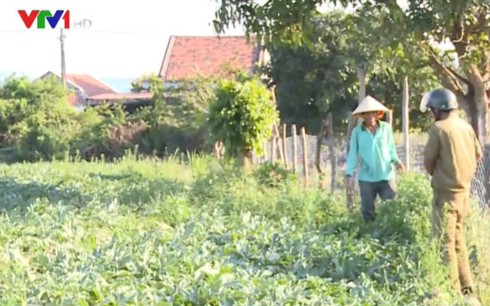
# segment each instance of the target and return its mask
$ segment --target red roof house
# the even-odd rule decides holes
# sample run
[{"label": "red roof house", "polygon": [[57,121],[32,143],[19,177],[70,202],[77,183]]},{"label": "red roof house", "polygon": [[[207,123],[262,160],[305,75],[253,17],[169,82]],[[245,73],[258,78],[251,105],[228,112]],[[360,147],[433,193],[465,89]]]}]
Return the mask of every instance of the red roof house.
[{"label": "red roof house", "polygon": [[[103,94],[117,94],[117,91],[112,88],[108,85],[92,76],[84,74],[66,74],[66,83],[68,88],[72,90],[72,92],[69,97],[69,104],[75,107],[85,107],[88,99],[92,96],[95,96]],[[40,79],[44,79],[49,78],[55,76],[61,83],[61,77],[50,71],[40,77]]]},{"label": "red roof house", "polygon": [[89,97],[95,95],[106,93],[116,93],[117,91],[112,88],[108,85],[92,76],[85,74],[81,75],[75,74],[66,74],[66,82],[73,84],[81,89],[85,95]]},{"label": "red roof house", "polygon": [[158,74],[167,84],[182,81],[186,79],[198,76],[225,76],[228,68],[235,70],[241,70],[253,74],[257,71],[257,65],[262,65],[267,59],[267,55],[253,36],[248,42],[246,36],[171,36]]}]

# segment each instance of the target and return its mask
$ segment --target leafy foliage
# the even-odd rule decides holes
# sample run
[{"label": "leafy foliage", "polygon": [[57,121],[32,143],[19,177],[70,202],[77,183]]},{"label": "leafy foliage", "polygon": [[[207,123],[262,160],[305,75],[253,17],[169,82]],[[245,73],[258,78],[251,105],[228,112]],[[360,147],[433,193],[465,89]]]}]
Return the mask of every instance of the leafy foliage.
[{"label": "leafy foliage", "polygon": [[356,94],[357,79],[355,66],[351,65],[348,52],[349,48],[344,29],[346,17],[340,13],[332,13],[332,14],[315,18],[314,37],[315,44],[311,47],[303,46],[295,48],[284,44],[277,46],[271,46],[271,63],[268,72],[269,77],[276,85],[277,97],[281,118],[284,122],[307,126],[309,131],[316,131],[325,113],[331,111],[338,115],[336,125],[340,124],[352,107],[357,104]]},{"label": "leafy foliage", "polygon": [[88,109],[83,112],[78,112],[67,103],[68,92],[55,78],[30,82],[26,77],[21,78],[9,78],[0,89],[0,131],[2,135],[1,146],[9,149],[11,153],[6,161],[29,161],[59,159],[64,158],[66,154],[76,155],[94,146],[104,147],[98,151],[105,153],[109,151],[108,144],[111,128],[126,122],[126,116],[121,107],[102,106],[95,109]]},{"label": "leafy foliage", "polygon": [[[401,179],[398,200],[378,206],[379,216],[375,224],[364,224],[358,213],[349,215],[341,198],[316,190],[305,190],[292,184],[284,189],[258,188],[260,183],[252,177],[243,177],[228,169],[218,170],[205,158],[194,157],[191,167],[174,159],[163,162],[127,158],[115,164],[93,163],[39,163],[27,165],[1,166],[0,190],[5,196],[0,199],[0,207],[5,215],[0,224],[0,303],[4,305],[21,304],[61,305],[66,304],[93,305],[100,304],[173,305],[238,304],[365,305],[459,305],[449,292],[445,277],[447,271],[430,241],[430,188],[427,180],[417,175],[406,176]],[[488,219],[472,214],[468,232],[481,240],[469,239],[474,254],[480,294],[484,305],[489,303],[488,272],[483,273],[489,258],[487,241],[490,230]],[[429,296],[433,289],[439,290],[439,297]]]},{"label": "leafy foliage", "polygon": [[44,81],[40,80],[32,83],[25,77],[19,78],[8,78],[0,90],[0,122],[1,120],[0,132],[3,136],[2,141],[4,146],[13,145],[18,151],[18,158],[25,160],[46,159],[53,157],[60,157],[68,150],[74,138],[81,136],[80,132],[82,124],[74,109],[67,104],[67,92],[53,79]]},{"label": "leafy foliage", "polygon": [[[309,0],[274,0],[258,3],[251,1],[223,0],[215,15],[215,27],[219,34],[224,32],[227,26],[243,22],[248,35],[256,34],[275,46],[285,43],[294,46],[302,45],[311,46],[315,42],[310,34],[314,32],[314,18],[320,5],[339,5],[352,8],[359,23],[352,23],[354,32],[363,35],[357,37],[360,55],[366,54],[365,60],[356,56],[356,61],[371,66],[368,70],[387,69],[391,74],[390,64],[403,75],[416,71],[420,64],[431,67],[443,85],[455,92],[462,107],[466,112],[476,133],[486,142],[488,119],[488,102],[490,91],[487,85],[490,79],[490,30],[486,25],[490,15],[490,5],[485,1],[429,1],[422,4],[417,0],[410,0],[405,3],[395,1]],[[372,58],[386,63],[380,66],[372,66]]]},{"label": "leafy foliage", "polygon": [[274,188],[279,187],[288,186],[287,182],[296,182],[297,178],[294,172],[277,163],[265,163],[255,170],[255,176],[259,184],[269,188]]},{"label": "leafy foliage", "polygon": [[143,151],[152,152],[174,152],[178,150],[187,151],[196,151],[200,152],[209,148],[207,141],[206,143],[208,133],[206,121],[209,103],[214,96],[214,88],[217,81],[213,78],[207,77],[198,77],[187,80],[178,86],[174,87],[165,88],[161,80],[156,76],[139,79],[134,85],[134,91],[142,87],[142,80],[146,80],[149,85],[149,89],[153,94],[153,99],[154,105],[141,111],[135,115],[135,120],[142,120],[149,124],[149,129],[144,133],[142,143],[140,147]]},{"label": "leafy foliage", "polygon": [[215,98],[210,102],[208,120],[212,139],[224,143],[227,156],[232,157],[243,157],[253,151],[260,155],[264,153],[264,142],[271,136],[273,124],[277,122],[278,116],[275,105],[267,88],[260,81],[253,79],[242,81],[233,80],[222,80],[217,86]]},{"label": "leafy foliage", "polygon": [[399,46],[391,47],[392,41],[386,38],[385,48],[379,43],[373,44],[372,32],[379,23],[367,24],[375,18],[381,19],[380,14],[366,13],[364,17],[338,12],[332,12],[324,15],[317,16],[313,23],[312,46],[291,47],[287,45],[271,46],[272,61],[267,73],[277,87],[278,107],[283,121],[307,126],[309,131],[316,133],[319,129],[319,124],[327,112],[333,112],[336,132],[344,131],[343,125],[347,123],[347,114],[356,107],[358,102],[358,79],[356,67],[368,68],[366,93],[382,101],[395,112],[395,128],[401,128],[401,109],[402,93],[401,82],[403,75],[408,75],[410,82],[410,104],[412,128],[418,128],[426,126],[430,118],[418,111],[418,102],[422,94],[437,85],[437,77],[427,65],[427,59],[418,53],[412,52],[406,55]]},{"label": "leafy foliage", "polygon": [[[150,77],[149,89],[153,94],[153,105],[135,113],[127,114],[121,105],[102,105],[79,112],[68,104],[68,92],[56,79],[40,80],[32,82],[25,78],[8,78],[0,88],[0,145],[3,160],[8,162],[62,159],[68,154],[73,156],[80,155],[87,159],[105,157],[112,159],[120,157],[130,150],[137,151],[141,154],[156,154],[163,157],[168,151],[173,152],[177,150],[202,151],[207,150],[207,114],[209,101],[214,94],[213,87],[215,80],[203,78],[189,80],[177,88],[164,91],[162,81],[155,77]],[[139,79],[133,86],[143,88]]]}]

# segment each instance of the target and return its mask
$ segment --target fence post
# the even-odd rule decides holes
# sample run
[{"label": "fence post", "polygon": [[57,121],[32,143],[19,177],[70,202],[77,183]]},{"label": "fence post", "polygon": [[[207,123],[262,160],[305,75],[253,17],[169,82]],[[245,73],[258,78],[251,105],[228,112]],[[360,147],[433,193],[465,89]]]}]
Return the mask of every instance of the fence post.
[{"label": "fence post", "polygon": [[272,133],[271,140],[271,163],[275,163],[276,161],[276,146],[275,135],[274,128]]},{"label": "fence post", "polygon": [[318,172],[319,178],[319,188],[323,190],[325,187],[324,182],[325,184],[325,174],[322,169],[321,166],[321,150],[323,139],[327,133],[328,117],[322,120],[320,129],[319,133],[317,137],[316,151],[315,160],[315,165]]},{"label": "fence post", "polygon": [[293,162],[292,160],[293,168],[293,172],[296,173],[297,173],[297,132],[296,125],[294,124],[292,124],[291,128],[291,132],[293,139]]},{"label": "fence post", "polygon": [[386,113],[386,118],[387,122],[390,126],[391,128],[393,125],[393,111],[391,110]]},{"label": "fence post", "polygon": [[307,143],[306,132],[305,127],[302,127],[301,130],[301,134],[303,142],[303,158],[304,178],[304,187],[307,187],[309,182],[308,181],[308,154]]},{"label": "fence post", "polygon": [[274,132],[276,137],[277,145],[279,153],[279,156],[281,163],[284,163],[284,160],[283,147],[281,144],[281,137],[277,125],[274,125]]},{"label": "fence post", "polygon": [[336,163],[335,146],[335,142],[334,127],[333,122],[332,113],[328,113],[327,118],[328,123],[329,123],[327,131],[327,140],[330,154],[331,172],[331,182],[330,186],[331,192],[332,194],[335,190],[336,174]]},{"label": "fence post", "polygon": [[289,160],[288,162],[288,157],[287,140],[287,125],[285,124],[283,124],[282,138],[283,152],[284,157],[284,161],[286,168],[290,168],[288,166]]}]

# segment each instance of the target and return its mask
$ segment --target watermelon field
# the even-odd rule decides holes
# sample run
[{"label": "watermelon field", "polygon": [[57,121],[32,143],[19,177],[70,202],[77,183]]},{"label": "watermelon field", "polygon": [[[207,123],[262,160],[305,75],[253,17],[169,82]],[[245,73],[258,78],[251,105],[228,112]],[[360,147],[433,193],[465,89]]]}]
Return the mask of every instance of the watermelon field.
[{"label": "watermelon field", "polygon": [[[378,220],[371,224],[365,224],[357,211],[350,213],[346,210],[342,193],[332,195],[315,187],[305,189],[295,177],[266,166],[249,175],[241,175],[233,168],[219,165],[212,157],[190,157],[185,160],[170,158],[164,161],[144,160],[128,157],[116,163],[61,162],[0,165],[0,305],[360,305],[462,305],[460,298],[451,294],[446,279],[447,272],[430,237],[430,210],[431,190],[427,178],[409,173],[400,179],[398,200],[378,205]],[[467,234],[473,268],[482,305],[490,305],[490,217],[478,212],[476,203],[468,222]]]}]

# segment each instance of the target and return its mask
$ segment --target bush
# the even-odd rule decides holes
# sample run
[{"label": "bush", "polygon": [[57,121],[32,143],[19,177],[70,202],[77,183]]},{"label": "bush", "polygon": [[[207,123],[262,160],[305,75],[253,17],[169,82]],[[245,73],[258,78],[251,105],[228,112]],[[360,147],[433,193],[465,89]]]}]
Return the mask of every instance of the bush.
[{"label": "bush", "polygon": [[[164,89],[159,79],[154,77],[147,77],[153,97],[154,105],[143,110],[134,116],[133,120],[142,120],[148,124],[148,128],[142,135],[141,143],[138,144],[141,152],[151,153],[158,152],[160,156],[165,152],[173,153],[178,150],[183,151],[197,152],[210,151],[211,147],[207,141],[208,129],[206,122],[209,102],[214,95],[214,87],[216,80],[212,78],[199,77],[185,81],[179,87]],[[137,91],[141,90],[141,82],[135,82],[133,90]]]},{"label": "bush", "polygon": [[67,92],[56,80],[39,80],[31,83],[27,78],[9,78],[0,90],[0,119],[2,123],[0,127],[2,147],[11,147],[16,153],[11,157],[16,161],[21,160],[32,161],[42,159],[61,158],[70,148],[74,140],[81,137],[83,122],[79,120],[76,111],[67,104]]},{"label": "bush", "polygon": [[284,185],[284,183],[289,182],[297,181],[297,177],[293,171],[284,167],[277,163],[270,163],[268,162],[261,165],[256,169],[254,173],[257,180],[263,186],[275,188]]},{"label": "bush", "polygon": [[[230,73],[231,81],[200,77],[185,82],[180,86],[164,90],[160,79],[149,76],[150,89],[153,94],[153,105],[132,114],[126,114],[120,106],[103,105],[78,112],[68,104],[69,91],[62,86],[55,78],[31,82],[26,78],[9,78],[0,89],[0,147],[9,150],[9,162],[59,159],[65,157],[67,153],[71,155],[81,154],[85,159],[106,156],[112,159],[122,156],[127,150],[138,150],[138,153],[148,155],[155,154],[161,157],[179,150],[199,153],[212,151],[214,141],[224,139],[228,147],[226,151],[233,154],[250,154],[252,150],[259,153],[263,150],[262,143],[270,134],[271,124],[278,118],[268,90],[259,81],[239,73]],[[143,90],[141,82],[134,82],[134,91]],[[227,128],[225,135],[220,132],[220,128]],[[214,137],[209,137],[212,129]]]},{"label": "bush", "polygon": [[138,150],[139,154],[164,156],[166,152],[175,152],[176,150],[201,152],[211,148],[206,141],[208,134],[206,120],[209,99],[214,93],[212,84],[213,80],[200,78],[186,82],[183,86],[176,89],[169,89],[164,96],[160,81],[154,80],[151,89],[154,94],[154,105],[133,114],[126,114],[120,105],[103,105],[77,112],[67,103],[68,92],[56,79],[40,80],[31,83],[27,78],[9,78],[0,89],[0,146],[2,150],[3,160],[8,162],[46,160],[64,158],[68,152],[71,156],[79,154],[86,159],[105,157],[112,159],[120,157],[128,150]]},{"label": "bush", "polygon": [[273,124],[277,122],[278,114],[276,107],[269,91],[259,80],[251,79],[242,82],[235,80],[223,80],[217,85],[216,94],[209,107],[209,115],[208,119],[211,137],[213,141],[222,141],[225,147],[225,153],[229,158],[236,157],[245,164],[250,163],[251,153],[263,154],[265,141],[271,136]]}]

